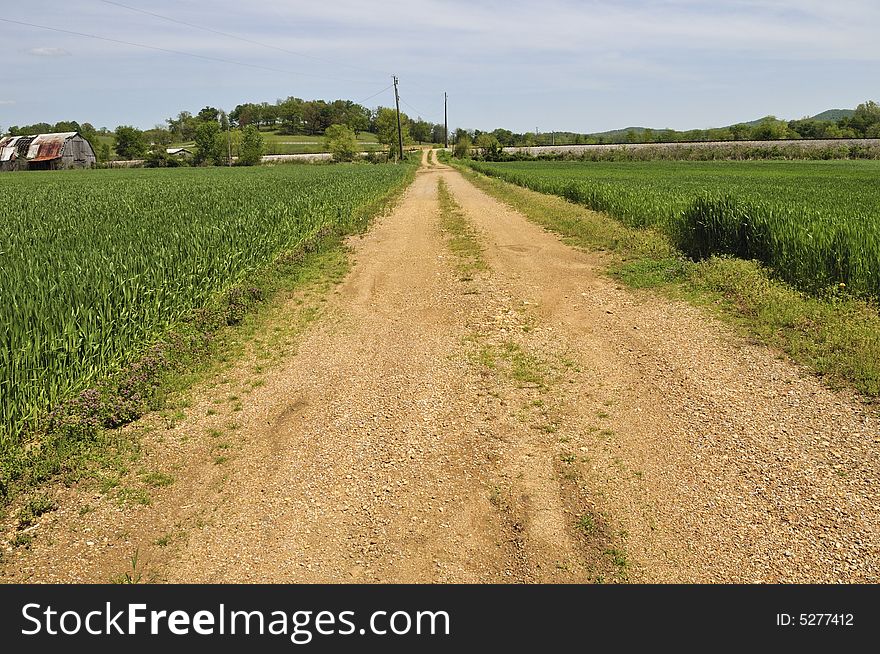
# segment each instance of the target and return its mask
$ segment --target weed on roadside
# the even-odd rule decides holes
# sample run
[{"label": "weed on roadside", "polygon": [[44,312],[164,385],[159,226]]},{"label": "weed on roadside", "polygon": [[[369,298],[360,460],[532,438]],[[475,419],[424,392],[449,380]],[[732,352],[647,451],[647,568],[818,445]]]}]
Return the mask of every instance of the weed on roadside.
[{"label": "weed on roadside", "polygon": [[29,499],[20,510],[18,516],[18,529],[24,529],[34,524],[39,517],[57,508],[57,504],[45,493],[40,493]]},{"label": "weed on roadside", "polygon": [[141,583],[142,577],[142,572],[138,569],[139,561],[139,549],[136,549],[130,560],[130,568],[124,572],[110,579],[112,584],[137,584]]}]

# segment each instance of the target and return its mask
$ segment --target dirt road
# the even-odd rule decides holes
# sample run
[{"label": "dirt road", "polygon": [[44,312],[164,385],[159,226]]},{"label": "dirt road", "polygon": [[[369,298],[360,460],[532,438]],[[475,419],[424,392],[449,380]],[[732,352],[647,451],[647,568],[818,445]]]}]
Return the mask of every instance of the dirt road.
[{"label": "dirt road", "polygon": [[[196,389],[182,421],[147,433],[145,466],[167,471],[175,482],[154,489],[150,506],[125,504],[75,488],[56,490],[60,509],[42,517],[33,546],[7,552],[2,563],[4,581],[106,581],[129,569],[145,580],[175,582],[877,582],[880,578],[880,500],[877,489],[880,428],[877,417],[845,393],[833,392],[765,348],[749,344],[698,309],[620,287],[600,274],[596,256],[575,250],[469,184],[458,172],[427,159],[396,210],[352,243],[355,265],[290,347],[277,361],[258,366],[247,356],[220,377]],[[482,248],[483,268],[463,274],[441,223],[437,190],[441,178],[461,206]],[[303,299],[298,297],[272,317],[277,332],[302,321]]]}]

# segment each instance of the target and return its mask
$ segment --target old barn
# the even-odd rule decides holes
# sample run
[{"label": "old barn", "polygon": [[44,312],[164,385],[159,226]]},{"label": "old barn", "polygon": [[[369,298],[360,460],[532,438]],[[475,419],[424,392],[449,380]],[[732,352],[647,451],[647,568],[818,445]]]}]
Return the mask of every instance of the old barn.
[{"label": "old barn", "polygon": [[71,168],[88,168],[96,164],[96,157],[91,144],[77,132],[63,132],[25,136],[9,136],[0,138],[0,171],[17,170],[51,170]]}]

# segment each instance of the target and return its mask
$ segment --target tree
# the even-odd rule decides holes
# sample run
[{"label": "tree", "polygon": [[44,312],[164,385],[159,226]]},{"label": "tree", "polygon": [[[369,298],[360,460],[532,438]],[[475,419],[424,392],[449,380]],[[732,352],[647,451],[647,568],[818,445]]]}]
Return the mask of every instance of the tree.
[{"label": "tree", "polygon": [[220,124],[215,121],[208,122],[206,121],[199,124],[195,132],[195,141],[197,149],[195,157],[195,163],[220,163],[223,158],[223,151],[218,146],[217,134],[220,134]]},{"label": "tree", "polygon": [[343,123],[354,132],[356,136],[361,132],[369,129],[370,119],[370,111],[365,107],[356,103],[351,102],[347,102],[344,114]]},{"label": "tree", "polygon": [[10,135],[17,136],[24,136],[45,133],[49,133],[53,131],[53,126],[47,123],[37,123],[32,125],[18,126],[11,126],[9,129]]},{"label": "tree", "polygon": [[198,112],[197,117],[198,120],[206,122],[218,122],[219,120],[220,111],[213,107],[207,106]]},{"label": "tree", "polygon": [[280,110],[278,105],[271,105],[263,101],[259,106],[260,120],[262,125],[266,127],[273,127],[277,124]]},{"label": "tree", "polygon": [[869,130],[880,122],[880,105],[873,101],[868,101],[857,106],[854,113],[851,117],[843,119],[838,125],[842,128],[849,128],[861,135],[866,135]]},{"label": "tree", "polygon": [[160,125],[158,125],[150,130],[146,130],[144,133],[144,137],[148,143],[165,146],[170,145],[173,141],[173,135],[171,132]]},{"label": "tree", "polygon": [[472,145],[471,137],[465,132],[460,134],[457,130],[455,144],[453,148],[453,155],[457,158],[469,158]]},{"label": "tree", "polygon": [[784,121],[779,120],[774,116],[767,116],[757,125],[752,130],[752,138],[755,140],[777,140],[787,138],[789,133],[788,124]]},{"label": "tree", "polygon": [[327,151],[331,153],[334,161],[352,161],[357,155],[359,149],[355,133],[347,126],[340,124],[336,124],[326,128],[324,141]]},{"label": "tree", "polygon": [[730,126],[729,128],[731,132],[733,140],[737,141],[742,140],[748,140],[751,131],[749,126],[743,123],[739,123]]},{"label": "tree", "polygon": [[[279,104],[279,116],[281,121],[280,134],[296,134],[302,132],[304,109],[304,102],[300,98],[290,97]],[[246,125],[246,122],[241,125]]]},{"label": "tree", "polygon": [[[380,107],[377,112],[375,123],[375,127],[378,140],[389,147],[389,155],[396,158],[402,156],[399,151],[397,127],[397,117],[394,109]],[[401,114],[401,128],[404,144],[411,141],[408,126],[409,120],[405,114]]]},{"label": "tree", "polygon": [[333,111],[332,107],[322,100],[315,100],[317,101],[305,102],[303,109],[303,120],[308,134],[315,135],[323,133],[332,123],[332,119]]},{"label": "tree", "polygon": [[498,141],[502,146],[513,146],[515,143],[515,138],[513,133],[509,130],[501,128],[493,130],[492,134]]},{"label": "tree", "polygon": [[80,134],[87,140],[94,145],[97,141],[98,133],[97,131],[91,123],[84,123],[80,125]]},{"label": "tree", "polygon": [[195,135],[195,131],[199,121],[187,111],[181,111],[176,118],[170,118],[165,121],[169,124],[169,129],[178,141],[189,141],[193,139]]},{"label": "tree", "polygon": [[80,126],[78,122],[74,121],[60,121],[53,126],[52,131],[55,132],[80,132]]},{"label": "tree", "polygon": [[114,135],[115,139],[115,149],[119,157],[124,160],[141,159],[146,153],[147,149],[147,145],[142,131],[132,126],[118,126],[115,131]]},{"label": "tree", "polygon": [[230,165],[231,149],[231,132],[219,131],[215,134],[213,147],[214,161],[215,165]]},{"label": "tree", "polygon": [[242,131],[242,135],[238,161],[239,165],[249,166],[259,164],[263,153],[263,137],[258,128],[253,125],[247,125]]},{"label": "tree", "polygon": [[481,133],[475,141],[475,145],[479,150],[482,157],[487,160],[492,161],[498,160],[502,151],[501,145],[498,139],[493,135],[489,133]]},{"label": "tree", "polygon": [[425,121],[420,117],[413,121],[410,128],[412,138],[420,144],[431,139],[431,134],[432,124]]},{"label": "tree", "polygon": [[233,125],[243,127],[249,124],[259,123],[260,117],[260,111],[258,106],[251,103],[247,103],[236,106],[234,110],[229,114],[229,118]]}]

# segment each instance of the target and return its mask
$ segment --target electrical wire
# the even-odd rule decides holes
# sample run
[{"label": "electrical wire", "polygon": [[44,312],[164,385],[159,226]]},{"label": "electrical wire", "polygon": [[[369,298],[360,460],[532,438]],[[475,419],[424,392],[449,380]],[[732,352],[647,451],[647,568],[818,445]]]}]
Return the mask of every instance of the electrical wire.
[{"label": "electrical wire", "polygon": [[[343,66],[367,72],[390,76],[390,72],[365,67],[291,50],[256,40],[240,36],[167,16],[135,7],[113,0],[98,0],[102,3],[115,6],[163,20],[233,39],[293,55],[335,65]],[[408,81],[407,84],[433,94],[433,90],[427,88],[414,81]]]},{"label": "electrical wire", "polygon": [[158,51],[165,53],[257,69],[280,73],[324,79],[340,81],[357,84],[373,84],[368,81],[351,79],[289,70],[238,61],[224,58],[181,51],[101,36],[10,19],[0,17],[0,21],[8,23],[93,39]]},{"label": "electrical wire", "polygon": [[411,109],[416,112],[418,118],[423,118],[421,117],[428,118],[435,122],[443,122],[441,121],[435,121],[436,117],[421,111],[405,101],[403,98],[399,98],[401,103],[405,105]]},{"label": "electrical wire", "polygon": [[243,42],[252,44],[293,55],[331,64],[382,75],[391,75],[388,73],[356,65],[324,58],[291,50],[211,28],[201,25],[191,23],[160,14],[130,6],[113,0],[99,0],[100,2],[143,14],[192,28],[212,33]]},{"label": "electrical wire", "polygon": [[393,88],[393,82],[392,84],[381,90],[357,102],[356,104],[363,105],[363,103]]}]

